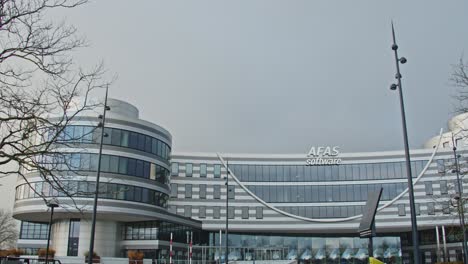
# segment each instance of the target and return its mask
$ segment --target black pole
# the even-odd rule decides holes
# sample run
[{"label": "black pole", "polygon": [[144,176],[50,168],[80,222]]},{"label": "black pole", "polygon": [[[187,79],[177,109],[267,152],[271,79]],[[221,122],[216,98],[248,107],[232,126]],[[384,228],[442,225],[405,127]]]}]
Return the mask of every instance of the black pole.
[{"label": "black pole", "polygon": [[227,173],[226,180],[226,228],[225,233],[226,231],[226,237],[225,258],[225,263],[228,263],[228,230],[229,206],[228,199],[229,201],[229,164],[227,159],[226,164]]},{"label": "black pole", "polygon": [[458,192],[459,196],[457,201],[458,205],[457,207],[459,215],[460,225],[462,229],[463,235],[463,251],[464,263],[468,263],[468,258],[467,237],[465,224],[464,211],[464,205],[462,201],[463,195],[462,183],[460,180],[458,158],[456,151],[457,149],[456,145],[456,141],[454,139],[453,132],[452,134],[452,140],[453,150],[455,165],[455,170],[457,178]]},{"label": "black pole", "polygon": [[412,177],[409,149],[407,130],[405,113],[403,95],[400,70],[399,66],[400,62],[402,63],[406,63],[406,58],[399,58],[397,53],[398,47],[396,43],[395,37],[395,33],[394,28],[392,22],[392,31],[393,41],[392,50],[394,51],[397,71],[396,78],[398,81],[397,88],[392,84],[392,89],[398,88],[401,112],[404,142],[405,151],[406,167],[407,176],[409,193],[409,198],[411,219],[412,233],[414,261],[415,264],[420,264],[419,247],[419,242],[417,225],[415,205]]},{"label": "black pole", "polygon": [[50,242],[51,228],[53,219],[54,209],[55,206],[51,206],[51,211],[49,223],[48,232],[47,243],[46,250],[45,263],[48,263],[49,251]]},{"label": "black pole", "polygon": [[369,239],[368,252],[369,250],[369,257],[374,257],[373,254],[373,237],[376,236],[375,219],[375,215],[373,221],[371,228],[371,233]]},{"label": "black pole", "polygon": [[98,160],[98,164],[96,182],[96,187],[94,195],[94,199],[92,219],[91,233],[90,240],[90,244],[88,254],[88,263],[92,263],[93,257],[94,247],[95,231],[97,211],[97,207],[99,190],[99,185],[101,165],[101,161],[103,145],[104,132],[105,124],[106,112],[108,109],[107,103],[108,93],[108,87],[106,87],[105,101],[104,106],[103,114],[101,124],[100,122],[101,129],[100,142]]}]

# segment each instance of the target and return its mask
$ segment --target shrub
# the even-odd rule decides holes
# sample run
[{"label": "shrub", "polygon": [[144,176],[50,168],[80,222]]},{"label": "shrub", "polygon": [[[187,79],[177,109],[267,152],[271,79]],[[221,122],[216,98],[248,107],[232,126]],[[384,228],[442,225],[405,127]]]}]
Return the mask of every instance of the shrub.
[{"label": "shrub", "polygon": [[0,257],[7,257],[9,254],[9,250],[0,250]]},{"label": "shrub", "polygon": [[24,255],[24,251],[21,249],[9,249],[7,250],[0,250],[0,257],[14,256],[18,257],[22,255]]},{"label": "shrub", "polygon": [[[100,257],[94,250],[93,252],[92,263],[100,263]],[[85,259],[85,263],[89,263],[88,262],[89,251],[87,251],[84,253]]]},{"label": "shrub", "polygon": [[144,257],[144,253],[141,251],[137,251],[131,250],[129,251],[128,251],[127,255],[130,260],[143,260]]},{"label": "shrub", "polygon": [[[93,258],[96,258],[100,256],[96,253],[98,252],[93,251]],[[86,251],[84,254],[85,257],[88,257],[89,255],[89,251]]]},{"label": "shrub", "polygon": [[[44,248],[40,248],[42,249],[39,249],[37,254],[38,254],[39,257],[45,257],[46,255],[46,249]],[[48,256],[53,258],[55,255],[56,251],[54,249],[50,248],[49,248],[48,252]]]},{"label": "shrub", "polygon": [[20,249],[12,249],[11,252],[10,252],[12,256],[18,256],[18,257],[22,255],[24,255],[24,250]]}]

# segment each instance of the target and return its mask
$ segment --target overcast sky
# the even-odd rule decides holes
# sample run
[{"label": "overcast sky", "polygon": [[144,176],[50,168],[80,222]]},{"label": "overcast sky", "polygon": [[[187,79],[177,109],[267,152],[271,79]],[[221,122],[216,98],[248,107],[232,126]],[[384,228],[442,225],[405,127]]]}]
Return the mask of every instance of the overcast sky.
[{"label": "overcast sky", "polygon": [[395,77],[395,64],[391,47],[391,19],[395,24],[400,55],[408,59],[402,70],[410,143],[415,148],[421,147],[424,141],[437,134],[453,114],[455,103],[451,97],[455,92],[449,81],[452,66],[468,48],[468,2],[460,0],[446,1],[279,1],[270,0],[206,1],[136,1],[96,0],[85,6],[71,10],[62,10],[57,19],[64,16],[86,36],[91,45],[77,53],[77,58],[85,65],[91,65],[103,59],[110,73],[118,74],[118,79],[111,87],[110,93],[112,97],[129,101],[140,109],[141,118],[162,125],[173,134],[173,151],[207,151],[257,153],[304,153],[312,146],[337,145],[345,152],[387,150],[399,150],[403,148],[400,113],[397,93],[388,89]]}]

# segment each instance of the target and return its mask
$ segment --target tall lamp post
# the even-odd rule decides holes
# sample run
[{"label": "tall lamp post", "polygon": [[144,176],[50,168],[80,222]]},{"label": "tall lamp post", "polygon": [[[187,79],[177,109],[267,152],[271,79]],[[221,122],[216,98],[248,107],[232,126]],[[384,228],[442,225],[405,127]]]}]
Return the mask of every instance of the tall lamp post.
[{"label": "tall lamp post", "polygon": [[458,189],[456,194],[454,198],[457,202],[457,207],[459,215],[460,225],[462,229],[463,235],[463,245],[464,259],[464,263],[468,263],[467,235],[466,232],[465,222],[464,211],[464,205],[462,201],[463,197],[463,194],[462,183],[460,180],[460,173],[458,160],[458,156],[456,152],[457,148],[457,143],[454,137],[453,132],[452,134],[452,141],[454,158],[455,164],[455,169],[451,172],[456,172]]},{"label": "tall lamp post", "polygon": [[59,206],[57,201],[54,199],[52,199],[47,202],[47,208],[48,206],[51,210],[49,223],[47,240],[46,253],[45,259],[45,263],[48,263],[49,255],[50,239],[52,222],[53,220],[54,208],[58,207]]},{"label": "tall lamp post", "polygon": [[98,163],[96,181],[96,188],[94,194],[94,202],[93,207],[92,222],[90,240],[90,244],[88,254],[88,263],[92,263],[94,250],[95,229],[96,225],[97,207],[99,192],[99,186],[101,167],[101,162],[103,145],[103,141],[104,137],[108,136],[104,131],[105,126],[106,112],[111,108],[107,105],[108,93],[108,87],[106,87],[106,91],[105,98],[103,114],[99,116],[100,121],[98,125],[101,129],[100,142],[99,148]]},{"label": "tall lamp post", "polygon": [[229,198],[229,162],[227,159],[226,164],[226,171],[227,169],[226,181],[225,186],[226,184],[226,226],[225,230],[226,236],[225,258],[225,263],[228,263],[228,228],[229,210],[229,202],[228,204]]},{"label": "tall lamp post", "polygon": [[400,70],[400,63],[403,64],[407,62],[406,58],[402,57],[399,59],[397,49],[398,51],[398,45],[396,44],[394,27],[392,22],[392,31],[393,41],[392,50],[394,51],[396,66],[396,74],[397,84],[392,84],[390,88],[395,91],[398,87],[402,122],[404,142],[406,165],[407,179],[408,183],[409,197],[410,208],[411,218],[412,234],[414,262],[416,264],[420,264],[418,231],[417,226],[415,204],[412,177],[410,158],[408,139],[406,121],[404,105],[403,95]]}]

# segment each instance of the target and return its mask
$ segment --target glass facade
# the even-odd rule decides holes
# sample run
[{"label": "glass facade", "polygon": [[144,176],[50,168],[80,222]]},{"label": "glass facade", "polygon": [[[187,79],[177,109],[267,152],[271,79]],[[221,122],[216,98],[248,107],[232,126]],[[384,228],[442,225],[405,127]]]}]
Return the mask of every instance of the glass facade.
[{"label": "glass facade", "polygon": [[[122,129],[112,128],[105,128],[106,137],[104,137],[103,144],[129,148],[146,152],[157,156],[165,160],[170,160],[171,148],[167,144],[160,140],[143,134]],[[63,132],[59,134],[59,139],[68,142],[84,143],[88,144],[99,143],[101,130],[93,126],[84,126],[72,125],[64,128]]]},{"label": "glass facade", "polygon": [[365,207],[364,205],[360,206],[361,205],[347,205],[345,206],[277,206],[275,207],[281,210],[295,215],[311,218],[343,218],[357,215],[362,213]]},{"label": "glass facade", "polygon": [[173,233],[173,242],[186,243],[187,236],[187,232],[193,232],[193,240],[195,244],[204,244],[208,243],[207,238],[203,238],[202,231],[186,226],[167,222],[159,221],[145,221],[143,222],[136,222],[126,223],[122,228],[122,238],[125,240],[159,240],[170,241],[170,233]]},{"label": "glass facade", "polygon": [[[291,261],[295,260],[304,261],[313,261],[313,263],[367,263],[368,251],[368,239],[353,237],[318,237],[295,235],[262,235],[240,234],[230,234],[228,244],[228,258],[233,261],[274,260],[286,260]],[[375,257],[387,263],[401,263],[402,259],[401,243],[399,236],[385,236],[381,237],[375,237],[373,241],[373,253]],[[219,254],[219,234],[214,232],[210,234],[210,241],[209,260],[213,260],[224,259],[225,250],[224,245],[221,248],[221,254]]]},{"label": "glass facade", "polygon": [[43,223],[33,222],[21,221],[20,239],[28,239],[45,240],[47,239],[48,229],[49,225],[47,223]]},{"label": "glass facade", "polygon": [[[100,199],[109,199],[130,201],[154,205],[167,208],[167,202],[169,198],[167,194],[154,190],[135,186],[103,182],[99,184],[100,188],[99,195]],[[63,189],[67,191],[69,195],[80,197],[85,197],[89,198],[93,197],[95,190],[95,182],[79,181],[62,181]],[[42,193],[43,197],[63,197],[67,195],[63,192],[59,192],[55,188],[51,188],[48,182],[34,182],[29,184],[31,184],[36,192]],[[19,200],[39,197],[28,184],[23,184],[16,187],[16,199]]]},{"label": "glass facade", "polygon": [[[163,184],[169,184],[169,170],[159,165],[149,162],[137,159],[111,155],[103,154],[101,158],[101,172],[120,174],[153,180]],[[85,171],[97,171],[98,165],[98,154],[84,153],[70,153],[68,154],[64,154],[57,157],[42,157],[40,161],[43,164],[47,167],[58,170]]]},{"label": "glass facade", "polygon": [[[239,180],[243,182],[311,182],[334,181],[378,180],[393,179],[406,179],[405,162],[387,162],[385,163],[351,164],[320,166],[290,165],[245,165],[235,164],[228,166]],[[412,161],[412,167],[413,177],[417,177],[424,167],[427,161]]]},{"label": "glass facade", "polygon": [[399,183],[367,184],[330,185],[291,185],[287,186],[283,185],[271,186],[247,185],[247,188],[263,200],[267,202],[278,203],[300,203],[345,202],[350,202],[367,201],[368,193],[377,190],[381,187],[383,187],[382,200],[391,200],[399,194],[406,188],[407,184],[403,182]]}]

